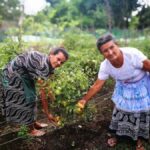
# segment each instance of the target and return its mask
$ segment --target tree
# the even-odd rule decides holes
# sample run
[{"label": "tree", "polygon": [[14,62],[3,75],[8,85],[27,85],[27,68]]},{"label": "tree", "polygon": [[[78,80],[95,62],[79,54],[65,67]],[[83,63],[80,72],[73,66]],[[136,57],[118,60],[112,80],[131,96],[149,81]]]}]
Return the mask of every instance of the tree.
[{"label": "tree", "polygon": [[112,13],[110,5],[108,0],[104,0],[106,7],[107,12],[106,12],[108,16],[108,28],[110,32],[112,28]]},{"label": "tree", "polygon": [[138,28],[141,29],[148,28],[150,25],[150,7],[145,8],[144,6],[141,12],[140,11],[138,15],[139,19],[139,23]]},{"label": "tree", "polygon": [[19,0],[0,0],[0,15],[3,20],[9,20],[9,21],[13,20],[17,20],[20,15],[20,4]]},{"label": "tree", "polygon": [[109,3],[111,8],[114,22],[114,26],[121,28],[128,28],[129,19],[133,16],[131,16],[132,11],[135,11],[136,10],[138,6],[141,6],[138,4],[137,3],[138,0],[114,0],[116,1],[112,0],[109,0]]},{"label": "tree", "polygon": [[50,3],[52,7],[54,7],[62,2],[60,1],[62,0],[45,0]]},{"label": "tree", "polygon": [[53,9],[51,8],[52,10],[49,15],[50,17],[51,22],[56,24],[60,24],[65,27],[70,27],[74,26],[79,27],[83,29],[90,29],[100,27],[105,28],[107,25],[107,16],[105,11],[104,10],[104,3],[101,1],[97,0],[93,1],[89,0],[78,0],[70,1],[62,0],[60,4],[59,5],[55,5],[55,8]]}]

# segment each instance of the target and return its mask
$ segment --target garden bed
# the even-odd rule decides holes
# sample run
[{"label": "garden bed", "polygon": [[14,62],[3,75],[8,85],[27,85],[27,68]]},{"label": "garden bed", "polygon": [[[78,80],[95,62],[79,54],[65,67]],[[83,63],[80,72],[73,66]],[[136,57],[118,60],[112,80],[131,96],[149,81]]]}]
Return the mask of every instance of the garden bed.
[{"label": "garden bed", "polygon": [[[111,117],[113,106],[113,105],[110,99],[111,95],[111,93],[110,93],[103,96],[98,96],[93,99],[93,102],[96,104],[97,108],[97,113],[93,119],[92,121],[87,122],[81,121],[71,124],[66,125],[63,127],[59,127],[55,128],[55,127],[51,125],[46,129],[47,133],[43,137],[37,138],[30,138],[26,139],[18,138],[17,140],[16,132],[12,132],[12,135],[6,134],[5,140],[3,135],[2,137],[1,135],[0,141],[1,145],[0,146],[0,150],[12,150],[12,146],[14,150],[108,150],[112,149],[119,150],[135,150],[135,142],[134,144],[132,140],[123,140],[125,139],[120,140],[119,144],[114,148],[109,148],[107,145],[107,139],[109,135],[109,133],[108,129]],[[147,143],[145,143],[146,150],[148,150],[149,147]],[[12,136],[14,140],[10,139]],[[7,129],[8,131],[8,126]],[[7,137],[7,142],[6,140]]]}]

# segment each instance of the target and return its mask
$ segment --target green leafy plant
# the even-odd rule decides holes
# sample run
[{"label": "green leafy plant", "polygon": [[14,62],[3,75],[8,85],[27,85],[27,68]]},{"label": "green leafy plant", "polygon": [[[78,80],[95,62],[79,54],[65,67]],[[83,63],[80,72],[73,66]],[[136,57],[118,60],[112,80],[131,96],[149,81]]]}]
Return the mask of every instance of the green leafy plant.
[{"label": "green leafy plant", "polygon": [[8,62],[18,54],[22,51],[21,50],[19,46],[19,43],[18,42],[14,42],[14,41],[10,39],[6,39],[3,43],[0,43],[0,60],[1,58],[0,65],[0,69]]},{"label": "green leafy plant", "polygon": [[29,130],[27,126],[25,125],[21,125],[20,130],[18,132],[18,136],[24,138],[29,138],[28,131]]}]

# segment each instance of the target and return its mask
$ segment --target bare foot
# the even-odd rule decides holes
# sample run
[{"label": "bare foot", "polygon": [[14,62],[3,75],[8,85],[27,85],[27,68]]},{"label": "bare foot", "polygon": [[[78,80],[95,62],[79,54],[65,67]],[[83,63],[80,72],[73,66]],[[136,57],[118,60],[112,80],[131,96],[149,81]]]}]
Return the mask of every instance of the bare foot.
[{"label": "bare foot", "polygon": [[38,129],[35,129],[31,130],[29,134],[32,136],[37,137],[42,136],[46,133],[44,131],[36,130]]},{"label": "bare foot", "polygon": [[36,121],[34,124],[34,126],[36,129],[40,129],[44,128],[48,126],[49,125],[45,123],[41,123]]},{"label": "bare foot", "polygon": [[145,150],[141,140],[138,139],[136,147],[136,150]]},{"label": "bare foot", "polygon": [[113,147],[117,144],[117,139],[114,137],[112,137],[108,139],[107,142],[108,146]]}]

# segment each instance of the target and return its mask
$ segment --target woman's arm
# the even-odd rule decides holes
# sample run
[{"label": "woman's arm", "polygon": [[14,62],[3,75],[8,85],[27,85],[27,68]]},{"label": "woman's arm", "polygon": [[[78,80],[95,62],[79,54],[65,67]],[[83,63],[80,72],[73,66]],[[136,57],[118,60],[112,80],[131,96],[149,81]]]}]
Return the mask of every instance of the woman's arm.
[{"label": "woman's arm", "polygon": [[94,96],[100,91],[103,86],[105,82],[105,80],[101,80],[97,79],[93,85],[91,87],[85,96],[80,100],[79,101],[78,103],[79,107],[84,107],[85,104]]},{"label": "woman's arm", "polygon": [[56,121],[52,114],[50,112],[49,114],[48,106],[48,102],[47,102],[45,89],[41,88],[40,91],[41,99],[44,112],[47,116],[49,120],[50,121],[54,121],[55,122]]}]

